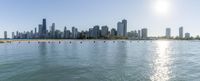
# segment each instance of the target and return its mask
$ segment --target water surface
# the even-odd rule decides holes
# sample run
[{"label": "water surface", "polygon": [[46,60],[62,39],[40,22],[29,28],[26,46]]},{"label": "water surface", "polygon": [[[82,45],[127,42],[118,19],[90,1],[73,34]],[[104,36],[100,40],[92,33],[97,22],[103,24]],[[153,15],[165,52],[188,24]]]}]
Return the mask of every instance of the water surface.
[{"label": "water surface", "polygon": [[46,42],[39,43],[35,42],[27,43],[29,42],[19,43],[8,43],[0,44],[0,81],[200,81],[200,41],[123,41],[119,40],[111,41],[95,40],[95,44],[93,40],[76,40],[72,41],[68,40],[60,43],[58,42],[51,43]]}]

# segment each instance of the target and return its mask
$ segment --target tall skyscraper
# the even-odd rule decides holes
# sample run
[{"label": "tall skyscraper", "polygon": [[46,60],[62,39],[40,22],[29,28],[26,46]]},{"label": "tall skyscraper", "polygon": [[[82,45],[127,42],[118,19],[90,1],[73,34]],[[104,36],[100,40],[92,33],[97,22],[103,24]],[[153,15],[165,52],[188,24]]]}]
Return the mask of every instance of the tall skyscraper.
[{"label": "tall skyscraper", "polygon": [[78,37],[78,29],[74,27],[72,27],[72,38],[75,39]]},{"label": "tall skyscraper", "polygon": [[93,34],[94,38],[96,38],[100,37],[100,32],[99,25],[97,25],[93,27]]},{"label": "tall skyscraper", "polygon": [[89,28],[88,35],[89,33],[89,37],[93,37],[93,28]]},{"label": "tall skyscraper", "polygon": [[170,28],[166,28],[166,38],[171,38],[171,29]]},{"label": "tall skyscraper", "polygon": [[127,20],[123,19],[125,20],[122,20],[122,22],[118,22],[117,25],[117,36],[127,36]]},{"label": "tall skyscraper", "polygon": [[37,34],[38,36],[37,32],[37,28],[35,28],[34,33],[34,38],[37,38]]},{"label": "tall skyscraper", "polygon": [[64,37],[62,38],[66,39],[67,37],[67,27],[65,25],[64,30]]},{"label": "tall skyscraper", "polygon": [[51,38],[55,38],[55,23],[52,23],[52,25],[50,29],[50,36]]},{"label": "tall skyscraper", "polygon": [[42,26],[42,38],[46,38],[47,32],[46,19],[43,19]]},{"label": "tall skyscraper", "polygon": [[70,37],[70,30],[66,30],[66,38],[69,39]]},{"label": "tall skyscraper", "polygon": [[124,26],[124,31],[123,32],[124,36],[127,36],[127,20],[123,19],[122,22]]},{"label": "tall skyscraper", "polygon": [[138,39],[142,38],[141,37],[141,32],[142,31],[138,30]]},{"label": "tall skyscraper", "polygon": [[12,39],[16,38],[15,37],[15,33],[13,31],[12,33]]},{"label": "tall skyscraper", "polygon": [[101,36],[106,37],[108,36],[109,31],[108,30],[108,26],[102,26],[101,29]]},{"label": "tall skyscraper", "polygon": [[20,32],[16,31],[16,36],[17,40],[19,37],[19,33]]},{"label": "tall skyscraper", "polygon": [[148,37],[148,32],[147,28],[143,28],[141,31],[142,35],[142,39],[147,39]]},{"label": "tall skyscraper", "polygon": [[183,38],[183,27],[180,27],[179,30],[179,38]]},{"label": "tall skyscraper", "polygon": [[117,36],[124,36],[124,24],[122,22],[118,22],[117,25]]},{"label": "tall skyscraper", "polygon": [[42,25],[40,23],[38,26],[38,30],[39,38],[42,38]]},{"label": "tall skyscraper", "polygon": [[7,39],[7,31],[4,31],[4,39]]},{"label": "tall skyscraper", "polygon": [[37,28],[35,28],[34,34],[37,34]]}]

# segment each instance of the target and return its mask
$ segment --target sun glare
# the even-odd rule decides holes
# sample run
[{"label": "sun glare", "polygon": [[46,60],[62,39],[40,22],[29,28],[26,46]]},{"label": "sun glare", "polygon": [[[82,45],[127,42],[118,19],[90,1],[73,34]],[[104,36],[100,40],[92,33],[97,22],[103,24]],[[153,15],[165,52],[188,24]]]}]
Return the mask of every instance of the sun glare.
[{"label": "sun glare", "polygon": [[157,14],[164,15],[168,14],[170,10],[170,1],[168,0],[155,0],[154,5],[154,9]]},{"label": "sun glare", "polygon": [[153,73],[155,73],[151,76],[151,80],[154,81],[168,81],[170,78],[170,72],[171,74],[170,67],[171,69],[170,65],[171,65],[170,59],[170,55],[169,55],[170,53],[169,48],[170,42],[168,41],[158,41],[157,40],[156,45],[157,43],[156,50],[153,67],[154,69]]}]

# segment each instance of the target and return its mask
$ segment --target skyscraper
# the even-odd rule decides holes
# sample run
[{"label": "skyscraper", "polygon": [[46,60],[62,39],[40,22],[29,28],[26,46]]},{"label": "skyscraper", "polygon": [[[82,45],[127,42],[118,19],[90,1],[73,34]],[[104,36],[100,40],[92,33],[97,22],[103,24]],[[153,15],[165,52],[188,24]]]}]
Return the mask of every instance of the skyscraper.
[{"label": "skyscraper", "polygon": [[124,36],[122,37],[127,36],[127,20],[123,19],[125,20],[122,20],[122,22],[118,22],[117,25],[117,36]]},{"label": "skyscraper", "polygon": [[34,31],[34,38],[37,38],[37,34],[38,36],[37,32],[37,28],[35,28]]},{"label": "skyscraper", "polygon": [[35,28],[34,34],[37,34],[37,28]]},{"label": "skyscraper", "polygon": [[183,38],[183,27],[180,27],[179,30],[179,38]]},{"label": "skyscraper", "polygon": [[109,31],[108,30],[108,26],[102,26],[101,29],[101,36],[106,37],[108,36]]},{"label": "skyscraper", "polygon": [[15,37],[15,33],[13,31],[12,33],[12,39],[16,38]]},{"label": "skyscraper", "polygon": [[62,38],[66,39],[67,37],[67,27],[65,25],[64,30],[64,37]]},{"label": "skyscraper", "polygon": [[97,25],[93,27],[93,37],[96,38],[100,37],[100,32],[99,25]]},{"label": "skyscraper", "polygon": [[47,29],[46,26],[47,28],[46,23],[46,19],[43,19],[42,26],[42,33],[41,38],[46,38],[47,33]]},{"label": "skyscraper", "polygon": [[52,25],[50,29],[50,38],[55,38],[55,23],[52,23]]},{"label": "skyscraper", "polygon": [[123,32],[124,36],[127,36],[127,20],[123,19],[122,22],[124,26],[124,31]]},{"label": "skyscraper", "polygon": [[138,39],[142,38],[141,37],[141,32],[142,31],[138,30]]},{"label": "skyscraper", "polygon": [[89,28],[88,35],[89,33],[89,37],[93,37],[93,28]]},{"label": "skyscraper", "polygon": [[124,24],[122,22],[118,22],[117,25],[117,36],[124,36]]},{"label": "skyscraper", "polygon": [[166,28],[166,38],[171,38],[171,29],[170,28]]},{"label": "skyscraper", "polygon": [[66,30],[66,38],[69,39],[70,37],[70,30]]},{"label": "skyscraper", "polygon": [[78,29],[74,27],[72,27],[72,38],[75,39],[78,37]]},{"label": "skyscraper", "polygon": [[14,37],[18,39],[19,37],[19,33],[20,32],[16,31],[16,37]]},{"label": "skyscraper", "polygon": [[7,39],[7,31],[4,31],[4,39]]},{"label": "skyscraper", "polygon": [[147,39],[148,37],[148,32],[147,28],[143,28],[141,31],[142,35],[142,39]]},{"label": "skyscraper", "polygon": [[40,23],[38,26],[38,32],[39,38],[42,38],[42,25]]}]

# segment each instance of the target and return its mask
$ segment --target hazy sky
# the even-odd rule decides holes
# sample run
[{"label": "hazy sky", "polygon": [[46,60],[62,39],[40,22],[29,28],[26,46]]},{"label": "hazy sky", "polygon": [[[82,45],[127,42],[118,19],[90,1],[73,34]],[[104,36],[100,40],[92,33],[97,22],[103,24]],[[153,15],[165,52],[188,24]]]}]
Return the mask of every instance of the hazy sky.
[{"label": "hazy sky", "polygon": [[137,30],[143,28],[148,28],[150,36],[160,36],[165,34],[165,28],[169,26],[172,30],[172,35],[178,35],[178,28],[183,25],[184,29],[184,32],[189,32],[193,35],[200,34],[200,0],[0,0],[0,37],[3,37],[3,31],[7,30],[10,37],[12,31],[17,31],[15,30],[24,31],[30,30],[38,26],[38,24],[42,23],[42,18],[47,18],[48,30],[51,23],[56,22],[56,29],[63,29],[66,25],[70,30],[72,26],[76,27],[80,30],[86,30],[91,27],[95,25],[107,25],[111,28],[116,28],[117,22],[122,20],[124,18],[128,20],[128,31],[133,30]]}]

